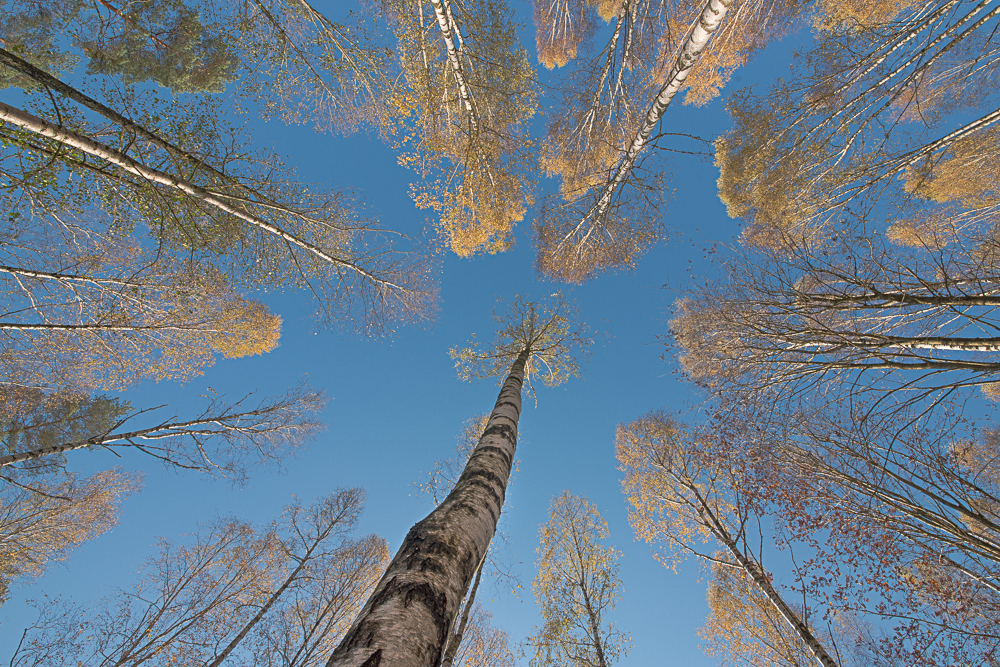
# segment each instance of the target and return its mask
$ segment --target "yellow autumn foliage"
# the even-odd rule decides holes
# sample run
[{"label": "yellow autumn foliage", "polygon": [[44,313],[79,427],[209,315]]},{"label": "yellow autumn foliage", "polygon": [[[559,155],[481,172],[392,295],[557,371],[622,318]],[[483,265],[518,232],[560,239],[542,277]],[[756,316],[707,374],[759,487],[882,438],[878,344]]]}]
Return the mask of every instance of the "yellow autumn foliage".
[{"label": "yellow autumn foliage", "polygon": [[36,491],[7,483],[0,498],[0,588],[19,578],[39,576],[50,563],[65,559],[73,548],[107,531],[117,523],[120,502],[125,496],[138,490],[140,477],[116,469],[98,473],[81,479],[67,474],[61,481],[53,482],[35,479],[25,485]]}]

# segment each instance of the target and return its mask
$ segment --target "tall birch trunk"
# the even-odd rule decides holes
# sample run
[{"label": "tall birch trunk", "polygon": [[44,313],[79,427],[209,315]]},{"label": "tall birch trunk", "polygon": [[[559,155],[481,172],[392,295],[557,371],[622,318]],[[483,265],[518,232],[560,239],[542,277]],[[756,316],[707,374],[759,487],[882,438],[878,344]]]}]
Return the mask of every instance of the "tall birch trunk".
[{"label": "tall birch trunk", "polygon": [[448,59],[463,105],[469,114],[471,127],[470,134],[474,136],[479,132],[479,119],[465,75],[464,67],[462,61],[462,38],[454,19],[451,14],[450,7],[445,4],[448,0],[430,0],[441,34],[446,46]]},{"label": "tall birch trunk", "polygon": [[702,55],[713,35],[719,27],[734,0],[709,0],[695,26],[683,46],[682,51],[653,102],[642,125],[640,126],[613,176],[605,185],[594,207],[587,217],[600,217],[607,209],[614,194],[634,167],[639,154],[646,145],[656,125],[660,121],[675,95],[683,86],[688,76]]},{"label": "tall birch trunk", "polygon": [[413,526],[368,601],[327,663],[327,667],[436,667],[441,660],[451,627],[466,591],[492,540],[502,508],[515,450],[525,365],[530,355],[530,349],[524,349],[512,365],[483,434],[455,487],[445,500],[423,520]]},{"label": "tall birch trunk", "polygon": [[354,263],[330,254],[325,250],[265,220],[243,207],[226,201],[227,197],[213,192],[186,180],[146,166],[117,150],[35,116],[25,111],[0,102],[0,120],[105,161],[154,184],[174,189],[278,237],[333,265],[343,267],[379,285],[405,292],[410,290],[389,281],[378,277]]}]

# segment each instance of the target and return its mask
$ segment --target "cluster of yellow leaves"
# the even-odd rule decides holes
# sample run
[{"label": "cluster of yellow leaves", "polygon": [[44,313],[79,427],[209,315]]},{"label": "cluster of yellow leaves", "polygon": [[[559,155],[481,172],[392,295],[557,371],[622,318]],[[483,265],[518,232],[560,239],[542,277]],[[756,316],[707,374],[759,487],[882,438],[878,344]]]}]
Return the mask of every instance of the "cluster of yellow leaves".
[{"label": "cluster of yellow leaves", "polygon": [[628,649],[628,639],[603,620],[604,613],[613,609],[620,595],[621,583],[617,575],[620,552],[603,544],[609,535],[606,521],[599,514],[596,507],[585,498],[564,492],[552,500],[549,521],[541,526],[536,576],[531,587],[541,607],[545,622],[538,634],[527,639],[535,648],[535,655],[530,664],[534,667],[550,667],[586,664],[607,667]]},{"label": "cluster of yellow leaves", "polygon": [[894,244],[905,247],[930,249],[937,252],[957,240],[958,229],[956,227],[955,219],[951,212],[938,209],[926,211],[922,210],[917,212],[907,219],[894,221],[886,230],[886,236]]},{"label": "cluster of yellow leaves", "polygon": [[542,275],[572,284],[581,284],[604,270],[633,268],[642,252],[661,238],[662,228],[655,206],[635,207],[627,205],[625,209],[614,204],[614,209],[601,224],[586,224],[583,206],[545,207],[543,216],[534,223],[536,239],[536,268]]},{"label": "cluster of yellow leaves", "polygon": [[211,333],[208,338],[209,345],[228,359],[238,358],[270,352],[277,347],[281,329],[281,317],[272,313],[262,302],[241,299],[225,304],[220,315],[220,322],[224,328],[220,331]]},{"label": "cluster of yellow leaves", "polygon": [[996,207],[1000,201],[1000,129],[990,128],[984,131],[960,139],[951,144],[943,155],[936,155],[919,166],[907,169],[903,176],[907,190],[939,203],[957,202],[968,208]]},{"label": "cluster of yellow leaves", "polygon": [[1000,488],[1000,429],[996,428],[984,429],[978,440],[968,440],[957,443],[952,447],[952,452],[958,463],[979,486]]},{"label": "cluster of yellow leaves", "polygon": [[702,480],[703,466],[696,439],[679,424],[662,412],[654,411],[635,421],[618,427],[616,441],[616,454],[620,470],[624,471],[623,490],[630,504],[629,521],[637,538],[666,547],[664,552],[656,557],[673,568],[692,551],[693,545],[711,543],[715,538],[702,517],[702,509],[709,506],[717,516],[726,516],[732,510],[724,496],[725,489],[716,487],[714,480]]},{"label": "cluster of yellow leaves", "polygon": [[35,480],[26,483],[32,490],[7,483],[0,498],[0,591],[5,590],[10,581],[19,577],[40,575],[49,563],[64,559],[74,547],[107,531],[116,524],[120,503],[123,497],[137,490],[139,483],[138,477],[114,469],[80,479],[70,476],[56,484]]},{"label": "cluster of yellow leaves", "polygon": [[816,212],[817,204],[811,197],[808,176],[810,151],[802,150],[787,154],[773,138],[780,130],[780,122],[772,110],[760,105],[739,100],[732,103],[730,109],[734,119],[735,128],[728,136],[717,139],[715,163],[721,172],[717,184],[719,196],[731,217],[749,219],[742,233],[743,242],[756,247],[779,249],[808,238],[814,231],[807,224]]},{"label": "cluster of yellow leaves", "polygon": [[537,108],[534,73],[524,50],[518,46],[510,8],[501,0],[478,0],[462,3],[444,3],[455,22],[454,40],[462,68],[461,76],[455,73],[431,3],[421,1],[414,6],[395,0],[386,5],[392,17],[407,91],[396,95],[406,114],[399,118],[398,147],[407,147],[400,156],[400,163],[421,173],[425,181],[412,190],[417,207],[436,210],[440,215],[439,229],[448,246],[458,255],[466,258],[478,252],[500,253],[511,246],[513,225],[522,219],[532,201],[530,168],[534,148],[525,126]]},{"label": "cluster of yellow leaves", "polygon": [[787,622],[777,611],[774,606],[741,568],[716,562],[712,566],[712,578],[708,585],[707,599],[710,612],[705,624],[698,632],[700,638],[704,640],[706,653],[722,659],[722,665],[736,667],[771,667],[776,665],[794,667],[813,663],[816,659],[806,651],[805,646],[792,632]]},{"label": "cluster of yellow leaves", "polygon": [[[580,118],[575,115],[555,118],[549,127],[548,137],[539,162],[548,177],[561,177],[560,191],[565,201],[574,201],[591,189],[603,184],[606,180],[608,171],[619,159],[629,128],[623,124],[608,123],[604,118]],[[580,110],[584,116],[591,116],[591,110]],[[577,125],[572,129],[563,125]]]},{"label": "cluster of yellow leaves", "polygon": [[881,2],[877,0],[819,0],[814,20],[816,27],[825,31],[834,30],[840,27],[849,27],[857,29],[873,28],[887,23],[904,12],[922,5],[921,0],[899,0],[892,2]]}]

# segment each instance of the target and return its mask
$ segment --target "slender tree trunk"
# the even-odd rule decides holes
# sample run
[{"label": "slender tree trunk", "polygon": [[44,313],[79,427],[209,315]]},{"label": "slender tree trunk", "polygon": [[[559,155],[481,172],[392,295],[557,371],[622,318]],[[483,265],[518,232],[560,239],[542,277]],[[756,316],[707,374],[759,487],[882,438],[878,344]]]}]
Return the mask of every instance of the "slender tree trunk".
[{"label": "slender tree trunk", "polygon": [[993,352],[1000,351],[1000,338],[996,337],[969,338],[959,337],[912,337],[846,332],[831,331],[827,334],[831,340],[822,339],[800,342],[792,339],[792,349],[801,349],[806,352],[810,348],[838,348],[853,348],[877,350],[882,349],[919,349],[953,351],[968,351]]},{"label": "slender tree trunk", "polygon": [[881,293],[873,292],[872,294],[855,296],[843,295],[805,295],[810,307],[818,306],[829,309],[863,310],[868,309],[899,309],[908,305],[953,306],[961,307],[982,306],[1000,306],[1000,296],[986,295],[958,295],[922,296],[891,292]]},{"label": "slender tree trunk", "polygon": [[465,633],[473,604],[475,603],[476,596],[481,579],[483,568],[485,563],[485,559],[480,563],[473,585],[463,607],[460,621],[457,630],[450,635],[448,641],[446,651],[439,667],[452,667]]},{"label": "slender tree trunk", "polygon": [[478,115],[466,79],[460,51],[461,43],[456,44],[456,37],[461,42],[461,36],[448,7],[444,5],[447,0],[430,0],[447,50],[448,59],[462,102],[470,116],[470,134],[474,136],[478,133],[479,127]]},{"label": "slender tree trunk", "polygon": [[838,667],[838,665],[828,653],[806,624],[788,605],[774,587],[768,575],[760,565],[746,557],[738,545],[715,515],[696,487],[692,486],[690,489],[695,493],[700,505],[697,509],[706,526],[734,557],[739,565],[750,577],[759,590],[763,593],[805,644],[818,662],[824,667]]},{"label": "slender tree trunk", "polygon": [[38,83],[78,103],[139,136],[176,157],[182,158],[224,180],[230,180],[225,175],[204,162],[199,158],[169,142],[100,102],[5,49],[0,48],[0,63],[17,71]]},{"label": "slender tree trunk", "polygon": [[501,390],[484,432],[455,487],[446,499],[426,518],[413,526],[373,593],[328,662],[327,667],[435,667],[440,661],[453,622],[465,593],[492,540],[502,508],[515,450],[525,365],[531,353],[527,348],[517,357]]},{"label": "slender tree trunk", "polygon": [[329,533],[328,531],[323,536],[317,538],[292,572],[278,589],[274,591],[254,617],[250,619],[233,639],[217,657],[205,667],[219,667],[230,654],[245,638],[250,631],[261,621],[263,617],[297,579],[310,560],[313,552],[322,542]]},{"label": "slender tree trunk", "polygon": [[91,324],[48,324],[42,323],[36,324],[24,323],[0,322],[0,331],[82,331],[111,332],[144,332],[167,331],[182,331],[206,333],[229,333],[222,330],[201,328],[193,326],[162,326],[158,325],[142,326],[126,326]]},{"label": "slender tree trunk", "polygon": [[637,157],[648,141],[656,125],[660,120],[677,92],[681,89],[691,71],[700,58],[715,31],[717,30],[734,0],[709,0],[704,9],[696,25],[682,48],[681,53],[652,104],[643,123],[639,128],[620,162],[615,174],[606,184],[592,211],[588,216],[600,217],[608,207],[615,192],[634,167]]},{"label": "slender tree trunk", "polygon": [[591,631],[592,638],[598,661],[597,667],[608,667],[604,653],[600,630],[600,622],[592,605],[587,591],[585,579],[580,582],[581,591],[584,597],[585,609],[587,613]]},{"label": "slender tree trunk", "polygon": [[379,285],[402,291],[409,291],[390,281],[379,278],[352,262],[336,257],[319,247],[265,220],[245,209],[225,201],[225,196],[220,196],[186,180],[146,166],[117,150],[71,131],[59,125],[51,123],[22,110],[0,102],[0,120],[38,135],[48,138],[117,166],[125,171],[141,177],[152,183],[174,189],[276,236],[336,266],[341,266],[362,276]]},{"label": "slender tree trunk", "polygon": [[[130,440],[153,440],[186,435],[212,435],[223,432],[215,429],[208,430],[194,428],[200,426],[219,426],[222,417],[215,415],[210,417],[182,422],[168,422],[152,427],[128,432],[100,435],[85,440],[48,446],[19,453],[0,456],[0,468],[14,464],[38,459],[44,457],[84,448],[101,446],[108,447],[117,446],[122,447],[135,446]],[[254,416],[253,412],[237,414],[225,415],[225,419],[237,419],[242,416]],[[238,431],[235,426],[232,431]]]}]

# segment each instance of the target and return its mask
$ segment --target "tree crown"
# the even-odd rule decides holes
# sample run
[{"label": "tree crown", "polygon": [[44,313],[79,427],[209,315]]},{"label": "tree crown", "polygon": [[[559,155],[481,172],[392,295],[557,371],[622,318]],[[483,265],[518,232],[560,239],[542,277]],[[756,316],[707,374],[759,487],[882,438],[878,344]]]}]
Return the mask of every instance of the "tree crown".
[{"label": "tree crown", "polygon": [[468,347],[450,349],[450,354],[462,379],[504,377],[517,357],[524,352],[528,353],[524,374],[530,380],[536,372],[541,373],[546,386],[556,386],[579,374],[579,358],[586,354],[586,348],[591,343],[585,324],[574,322],[576,318],[575,308],[563,298],[560,293],[555,293],[551,302],[547,304],[528,300],[524,295],[517,295],[505,308],[502,299],[494,310],[493,317],[498,326],[494,341],[486,348],[473,338]]}]

